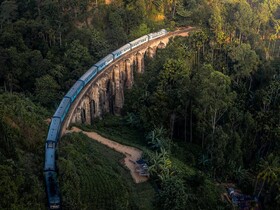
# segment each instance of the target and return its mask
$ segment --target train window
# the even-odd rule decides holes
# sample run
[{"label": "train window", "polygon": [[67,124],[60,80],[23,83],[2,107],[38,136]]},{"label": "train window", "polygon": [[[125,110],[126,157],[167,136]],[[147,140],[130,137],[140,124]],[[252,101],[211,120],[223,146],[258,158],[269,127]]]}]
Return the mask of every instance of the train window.
[{"label": "train window", "polygon": [[54,143],[53,142],[49,142],[48,144],[47,142],[47,148],[54,148]]}]

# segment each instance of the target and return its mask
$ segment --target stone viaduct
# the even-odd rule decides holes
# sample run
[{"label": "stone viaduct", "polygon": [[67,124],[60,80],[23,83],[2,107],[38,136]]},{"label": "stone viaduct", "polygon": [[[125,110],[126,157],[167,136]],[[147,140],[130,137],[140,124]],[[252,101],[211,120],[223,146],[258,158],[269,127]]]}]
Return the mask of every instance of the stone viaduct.
[{"label": "stone viaduct", "polygon": [[185,28],[169,33],[166,35],[141,45],[117,59],[110,64],[87,84],[87,86],[83,89],[69,109],[64,125],[63,125],[61,134],[63,135],[71,123],[77,123],[92,124],[95,118],[101,118],[105,113],[120,114],[122,108],[124,104],[124,89],[133,87],[134,77],[134,73],[139,74],[144,72],[144,56],[153,57],[158,49],[165,48],[170,39],[176,36],[188,36],[188,32],[194,28],[188,27],[190,28]]}]

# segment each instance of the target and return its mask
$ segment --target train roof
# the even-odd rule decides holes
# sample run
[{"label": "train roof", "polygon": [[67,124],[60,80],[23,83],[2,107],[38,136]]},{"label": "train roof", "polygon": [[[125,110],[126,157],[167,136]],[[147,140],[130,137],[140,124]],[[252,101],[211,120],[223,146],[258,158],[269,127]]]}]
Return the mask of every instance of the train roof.
[{"label": "train roof", "polygon": [[60,130],[60,125],[61,121],[60,118],[52,118],[48,133],[47,140],[48,141],[55,141],[57,140],[57,136]]},{"label": "train roof", "polygon": [[70,103],[70,98],[68,98],[64,97],[61,101],[61,102],[55,113],[53,117],[62,117],[62,114],[63,116],[65,110]]},{"label": "train roof", "polygon": [[102,62],[106,62],[105,61],[113,59],[113,55],[111,54],[110,54],[106,56],[95,64],[95,66],[98,66],[104,63]]},{"label": "train roof", "polygon": [[143,39],[147,39],[148,37],[148,35],[145,35],[137,39],[130,42],[128,42],[132,44],[139,41]]},{"label": "train roof", "polygon": [[76,82],[67,93],[65,96],[68,97],[72,98],[73,96],[74,95],[75,95],[77,90],[82,86],[83,86],[83,82],[78,80],[77,82],[76,80]]},{"label": "train roof", "polygon": [[113,54],[113,55],[119,52],[120,51],[124,50],[131,47],[130,44],[127,44],[123,46],[111,53]]},{"label": "train roof", "polygon": [[168,33],[167,32],[167,30],[166,29],[163,29],[159,30],[159,31],[148,34],[148,36],[153,36],[151,37],[164,34]]},{"label": "train roof", "polygon": [[98,68],[96,66],[92,66],[87,72],[83,74],[80,78],[81,81],[85,81],[88,77],[89,76],[90,76],[92,72],[96,69]]},{"label": "train roof", "polygon": [[57,180],[57,176],[56,172],[52,171],[46,171],[48,172],[44,172],[46,185],[47,189],[48,197],[49,204],[51,204],[55,203],[60,204],[60,200],[59,191]]}]

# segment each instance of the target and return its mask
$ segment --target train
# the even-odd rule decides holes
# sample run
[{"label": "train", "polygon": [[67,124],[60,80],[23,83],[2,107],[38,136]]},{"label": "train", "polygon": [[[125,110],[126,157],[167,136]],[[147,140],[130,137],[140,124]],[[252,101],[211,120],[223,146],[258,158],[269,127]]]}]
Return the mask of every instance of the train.
[{"label": "train", "polygon": [[106,67],[115,60],[120,58],[127,53],[131,51],[135,48],[150,41],[158,38],[167,34],[169,32],[165,29],[161,29],[160,31],[148,34],[128,43],[106,56],[95,64],[79,78],[66,94],[61,101],[57,109],[52,117],[48,132],[47,138],[45,142],[45,153],[44,174],[46,187],[46,191],[48,200],[48,209],[61,209],[61,198],[58,183],[57,176],[56,161],[56,154],[58,143],[60,138],[61,130],[63,124],[71,105],[75,100],[79,94],[88,83],[99,73]]}]

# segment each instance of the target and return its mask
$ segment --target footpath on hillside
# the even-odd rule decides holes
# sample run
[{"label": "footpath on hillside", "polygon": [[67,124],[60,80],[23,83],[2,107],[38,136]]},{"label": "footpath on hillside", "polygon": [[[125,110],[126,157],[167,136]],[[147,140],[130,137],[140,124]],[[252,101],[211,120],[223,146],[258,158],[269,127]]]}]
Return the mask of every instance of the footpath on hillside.
[{"label": "footpath on hillside", "polygon": [[147,177],[141,176],[136,172],[136,166],[135,162],[139,159],[140,159],[142,155],[142,151],[136,148],[129,146],[123,145],[119,143],[115,142],[104,137],[95,132],[87,132],[80,129],[76,127],[73,127],[72,129],[67,132],[81,132],[88,136],[90,138],[97,141],[102,144],[103,144],[112,149],[125,155],[124,162],[125,166],[130,170],[131,177],[132,176],[135,183],[139,183],[147,181],[148,179]]}]

